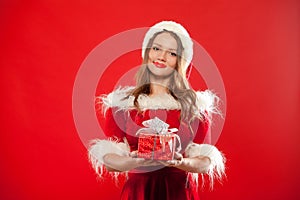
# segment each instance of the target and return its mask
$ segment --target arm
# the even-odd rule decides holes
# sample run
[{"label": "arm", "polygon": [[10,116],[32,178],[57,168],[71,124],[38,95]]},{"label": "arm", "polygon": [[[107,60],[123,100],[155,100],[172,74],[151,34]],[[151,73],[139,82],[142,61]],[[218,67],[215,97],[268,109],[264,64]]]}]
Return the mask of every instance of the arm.
[{"label": "arm", "polygon": [[[169,161],[168,164],[175,167],[188,172],[197,173],[207,173],[209,169],[211,162],[210,157],[206,156],[200,154],[202,153],[194,154],[191,156],[189,152],[191,148],[186,148],[185,152],[183,156],[178,154],[175,157],[176,160]],[[191,123],[191,129],[196,131],[195,138],[194,136],[193,141],[196,143],[210,143],[210,134],[209,121],[206,117],[202,120],[196,119]]]},{"label": "arm", "polygon": [[91,144],[88,152],[90,161],[97,174],[102,177],[104,167],[110,172],[121,172],[128,171],[135,168],[142,166],[148,166],[161,165],[161,163],[154,161],[150,160],[146,160],[142,158],[136,158],[135,153],[130,153],[128,145],[124,143],[111,140],[97,140],[93,140]]},{"label": "arm", "polygon": [[104,98],[100,97],[102,98],[98,98],[100,108],[97,113],[98,120],[100,124],[104,128],[104,133],[108,138],[103,140],[98,139],[91,141],[88,152],[89,159],[96,173],[100,176],[104,173],[104,169],[110,172],[120,172],[125,171],[129,166],[122,169],[119,165],[119,159],[123,163],[127,163],[133,165],[132,159],[130,163],[129,162],[130,147],[124,142],[125,134],[125,115],[123,111],[116,112],[114,108],[109,104],[108,97]]},{"label": "arm", "polygon": [[195,173],[204,173],[209,175],[211,181],[215,178],[221,180],[224,175],[225,177],[225,162],[226,160],[223,155],[215,146],[207,144],[202,144],[190,143],[186,149],[185,154],[185,159],[177,155],[177,159],[168,161],[165,163],[167,166],[174,167],[181,169],[188,172]]},{"label": "arm", "polygon": [[111,172],[119,172],[128,171],[135,168],[139,167],[142,163],[143,159],[133,158],[129,156],[123,156],[113,153],[109,153],[105,155],[104,155],[103,159],[106,169]]},{"label": "arm", "polygon": [[[207,156],[201,155],[199,151],[199,153],[192,156],[188,155],[189,153],[189,148],[187,148],[185,157],[182,158],[181,161],[175,164],[175,167],[188,172],[197,173],[208,173],[211,162],[210,158]],[[195,120],[192,124],[192,128],[193,128],[197,127],[197,131],[196,136],[194,139],[194,142],[203,143],[210,143],[211,141],[211,136],[210,125],[209,121],[206,117],[202,122],[198,120]]]}]

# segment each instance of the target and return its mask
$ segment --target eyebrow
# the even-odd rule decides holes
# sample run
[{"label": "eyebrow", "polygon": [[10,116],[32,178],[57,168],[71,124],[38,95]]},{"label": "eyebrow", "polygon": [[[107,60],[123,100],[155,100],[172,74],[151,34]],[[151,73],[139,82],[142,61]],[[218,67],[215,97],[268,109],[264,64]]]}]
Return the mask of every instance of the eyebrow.
[{"label": "eyebrow", "polygon": [[[153,43],[153,45],[156,45],[160,47],[164,47],[163,46],[157,43]],[[167,49],[173,51],[177,51],[177,49]]]}]

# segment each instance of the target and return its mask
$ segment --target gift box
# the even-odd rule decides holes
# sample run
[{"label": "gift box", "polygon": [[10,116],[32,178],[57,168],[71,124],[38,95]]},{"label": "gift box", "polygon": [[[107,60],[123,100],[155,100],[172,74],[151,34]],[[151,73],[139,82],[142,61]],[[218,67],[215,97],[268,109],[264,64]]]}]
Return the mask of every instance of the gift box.
[{"label": "gift box", "polygon": [[168,141],[163,141],[165,140],[161,137],[165,137],[161,135],[145,133],[141,133],[139,134],[138,145],[138,157],[147,159],[160,160],[170,160],[174,159],[175,150],[176,140],[175,136],[173,135],[168,138]]},{"label": "gift box", "polygon": [[169,125],[157,118],[156,118],[143,122],[143,125],[148,127],[140,129],[137,133],[138,137],[138,157],[141,158],[156,160],[170,160],[174,159],[175,152],[180,150],[180,139],[178,135],[174,134],[178,129],[168,129]]}]

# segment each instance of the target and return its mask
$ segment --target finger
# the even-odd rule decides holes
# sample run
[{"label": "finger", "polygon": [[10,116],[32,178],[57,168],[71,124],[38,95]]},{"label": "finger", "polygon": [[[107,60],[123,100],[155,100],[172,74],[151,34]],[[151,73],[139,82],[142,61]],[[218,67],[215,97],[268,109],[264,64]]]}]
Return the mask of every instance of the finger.
[{"label": "finger", "polygon": [[170,166],[175,166],[177,164],[176,160],[169,160],[165,163]]},{"label": "finger", "polygon": [[183,159],[183,155],[181,153],[177,152],[175,152],[174,158],[177,160],[182,160]]},{"label": "finger", "polygon": [[134,158],[138,156],[138,152],[137,151],[134,151],[130,152],[130,157],[133,157]]}]

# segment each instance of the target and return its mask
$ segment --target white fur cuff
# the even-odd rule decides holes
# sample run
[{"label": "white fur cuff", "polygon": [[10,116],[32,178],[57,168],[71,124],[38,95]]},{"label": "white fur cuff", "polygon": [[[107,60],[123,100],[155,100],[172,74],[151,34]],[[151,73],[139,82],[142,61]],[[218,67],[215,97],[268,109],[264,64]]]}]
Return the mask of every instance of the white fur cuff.
[{"label": "white fur cuff", "polygon": [[212,188],[214,183],[214,179],[221,180],[225,175],[225,164],[226,160],[222,153],[218,150],[215,146],[207,144],[198,144],[192,143],[187,146],[185,153],[186,156],[192,158],[190,157],[202,156],[206,156],[210,159],[211,163],[210,165],[207,173],[209,177],[210,183],[211,188]]},{"label": "white fur cuff", "polygon": [[103,173],[103,168],[104,162],[103,158],[106,154],[110,153],[114,153],[121,156],[128,156],[130,151],[128,145],[124,143],[118,143],[117,141],[96,139],[91,141],[91,144],[88,151],[89,161],[91,162],[92,166],[98,175],[101,177]]}]

